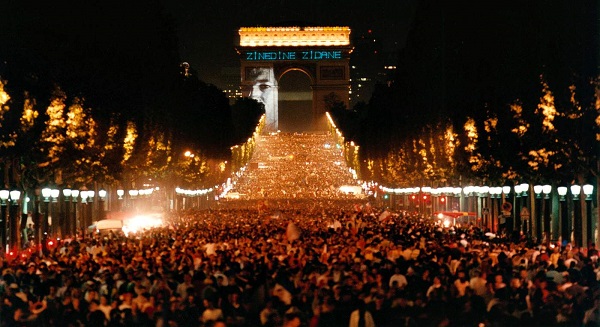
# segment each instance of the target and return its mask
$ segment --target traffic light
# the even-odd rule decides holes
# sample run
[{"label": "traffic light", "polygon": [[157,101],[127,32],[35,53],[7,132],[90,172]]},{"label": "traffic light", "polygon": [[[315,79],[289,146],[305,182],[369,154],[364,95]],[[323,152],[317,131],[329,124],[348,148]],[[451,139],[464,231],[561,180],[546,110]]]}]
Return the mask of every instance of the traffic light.
[{"label": "traffic light", "polygon": [[384,199],[387,199],[385,200],[389,199],[389,195],[388,194],[384,194]]},{"label": "traffic light", "polygon": [[440,196],[440,201],[441,203],[445,203],[446,199],[443,195],[441,198]]}]

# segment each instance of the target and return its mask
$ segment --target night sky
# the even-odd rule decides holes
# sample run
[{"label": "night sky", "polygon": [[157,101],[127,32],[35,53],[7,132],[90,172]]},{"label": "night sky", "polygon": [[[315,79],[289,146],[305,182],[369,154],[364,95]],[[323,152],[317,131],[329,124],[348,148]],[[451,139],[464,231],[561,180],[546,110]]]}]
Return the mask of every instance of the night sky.
[{"label": "night sky", "polygon": [[416,6],[416,0],[395,0],[348,1],[316,0],[290,1],[224,0],[215,1],[181,0],[176,1],[162,0],[168,12],[172,14],[176,21],[180,45],[181,59],[190,63],[203,81],[214,84],[219,87],[224,87],[219,75],[223,67],[239,67],[239,60],[234,50],[238,28],[244,26],[295,25],[299,22],[315,26],[350,26],[353,32],[363,32],[371,29],[374,35],[381,38],[385,49],[395,49],[404,45]]}]

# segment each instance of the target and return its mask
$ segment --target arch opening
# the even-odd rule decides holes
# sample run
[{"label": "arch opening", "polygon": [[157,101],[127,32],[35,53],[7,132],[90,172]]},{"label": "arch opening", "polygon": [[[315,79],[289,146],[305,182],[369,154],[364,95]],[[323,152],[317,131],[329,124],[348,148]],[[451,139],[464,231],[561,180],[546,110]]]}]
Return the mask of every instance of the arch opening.
[{"label": "arch opening", "polygon": [[279,97],[278,102],[278,110],[279,130],[283,132],[310,132],[318,130],[313,111],[313,101],[311,79],[307,73],[300,69],[291,69],[284,72],[279,79],[278,84],[278,91]]}]

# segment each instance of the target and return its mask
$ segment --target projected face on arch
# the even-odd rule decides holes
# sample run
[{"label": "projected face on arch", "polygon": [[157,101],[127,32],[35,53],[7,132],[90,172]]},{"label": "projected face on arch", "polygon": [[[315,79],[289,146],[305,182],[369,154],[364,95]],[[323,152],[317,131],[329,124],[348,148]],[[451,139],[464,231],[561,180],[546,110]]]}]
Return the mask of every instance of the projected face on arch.
[{"label": "projected face on arch", "polygon": [[275,84],[271,68],[260,67],[250,69],[250,73],[247,79],[254,83],[251,90],[249,97],[253,98],[266,105],[268,102],[270,94],[273,92]]},{"label": "projected face on arch", "polygon": [[249,87],[249,94],[243,95],[252,98],[264,104],[266,115],[266,125],[277,125],[277,110],[278,103],[277,88],[273,68],[269,67],[248,67],[247,66],[245,80],[250,83],[251,87]]}]

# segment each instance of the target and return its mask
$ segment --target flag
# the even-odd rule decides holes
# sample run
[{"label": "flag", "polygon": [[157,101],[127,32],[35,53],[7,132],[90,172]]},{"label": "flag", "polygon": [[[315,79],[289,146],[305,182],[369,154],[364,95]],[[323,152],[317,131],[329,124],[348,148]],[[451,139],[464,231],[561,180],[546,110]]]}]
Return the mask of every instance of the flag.
[{"label": "flag", "polygon": [[368,214],[372,214],[372,207],[370,203],[371,202],[367,202],[365,205],[365,212]]},{"label": "flag", "polygon": [[274,295],[279,298],[281,302],[282,302],[286,305],[290,305],[292,301],[293,296],[292,293],[293,289],[293,285],[291,285],[291,282],[284,280],[279,280],[281,281],[277,282],[273,289],[273,295]]},{"label": "flag", "polygon": [[356,212],[361,212],[362,210],[362,205],[356,204],[355,203],[354,208]]},{"label": "flag", "polygon": [[286,236],[289,241],[293,241],[299,239],[300,237],[301,231],[293,222],[289,222],[286,231]]},{"label": "flag", "polygon": [[380,214],[379,218],[379,222],[383,222],[387,220],[391,217],[391,213],[387,210],[386,210]]},{"label": "flag", "polygon": [[342,228],[342,226],[340,222],[338,221],[340,220],[335,220],[333,226],[335,230],[338,230]]},{"label": "flag", "polygon": [[215,247],[215,243],[207,243],[205,246],[205,250],[207,255],[209,256],[211,255],[215,255],[216,253]]}]

